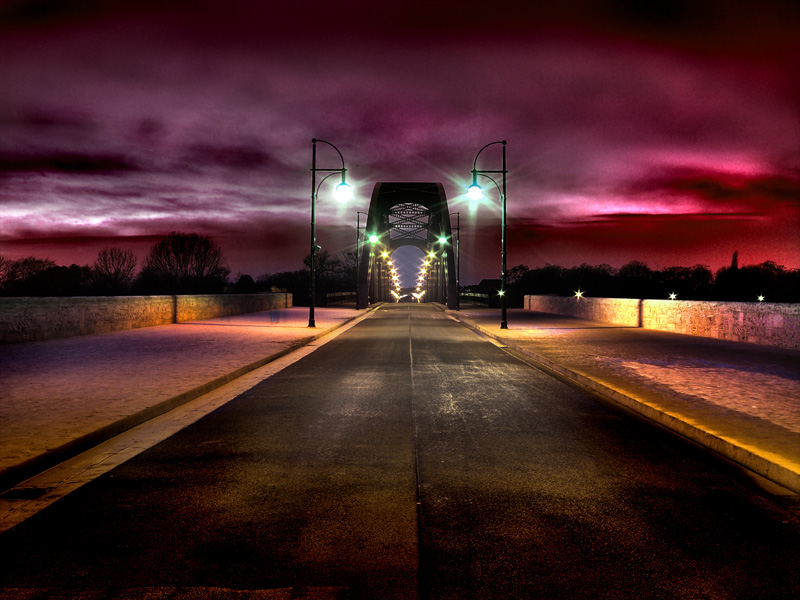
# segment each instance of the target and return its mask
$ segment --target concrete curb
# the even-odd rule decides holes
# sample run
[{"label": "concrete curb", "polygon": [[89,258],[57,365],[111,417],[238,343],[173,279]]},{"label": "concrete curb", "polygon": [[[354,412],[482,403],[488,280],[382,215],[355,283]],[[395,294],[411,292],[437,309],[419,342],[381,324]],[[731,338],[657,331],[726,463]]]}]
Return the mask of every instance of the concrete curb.
[{"label": "concrete curb", "polygon": [[194,388],[167,399],[107,425],[12,467],[0,471],[0,491],[7,490],[25,480],[137,426],[166,413],[186,403],[223,386],[238,378],[305,346],[357,319],[365,318],[377,307],[369,307],[366,313],[353,316],[317,334],[299,339],[283,349],[232,371]]},{"label": "concrete curb", "polygon": [[787,467],[732,441],[712,433],[652,406],[644,401],[615,389],[574,370],[568,368],[488,330],[455,315],[452,315],[464,326],[501,342],[515,351],[528,357],[550,370],[615,402],[624,406],[685,437],[710,449],[724,457],[735,462],[785,488],[800,494],[800,472]]}]

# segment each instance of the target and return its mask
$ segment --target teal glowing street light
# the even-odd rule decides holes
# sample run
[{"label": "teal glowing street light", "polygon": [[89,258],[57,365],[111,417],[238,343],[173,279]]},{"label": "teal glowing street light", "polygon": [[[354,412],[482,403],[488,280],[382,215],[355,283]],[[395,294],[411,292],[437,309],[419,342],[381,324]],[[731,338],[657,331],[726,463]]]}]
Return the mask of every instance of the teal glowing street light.
[{"label": "teal glowing street light", "polygon": [[[308,327],[315,327],[314,309],[315,305],[315,262],[316,253],[319,248],[316,243],[316,204],[319,188],[325,180],[337,173],[341,173],[341,182],[335,187],[335,194],[338,199],[345,201],[351,197],[352,191],[346,180],[346,170],[344,160],[340,151],[330,142],[314,138],[312,142],[312,154],[311,221],[310,280],[310,299]],[[340,168],[330,169],[316,168],[316,145],[318,141],[332,147],[340,157],[342,165]],[[330,173],[320,181],[319,187],[316,182],[317,171]]]},{"label": "teal glowing street light", "polygon": [[[501,329],[507,329],[507,301],[506,296],[507,272],[506,207],[506,177],[507,173],[506,162],[506,139],[489,143],[479,150],[474,160],[472,174],[472,182],[467,191],[468,197],[473,200],[480,200],[483,196],[483,191],[477,180],[478,174],[490,180],[497,188],[500,195],[502,214],[501,237],[501,288],[499,292],[501,303]],[[477,170],[477,161],[482,151],[495,144],[502,144],[502,170]],[[493,178],[488,174],[502,174],[502,190]]]}]

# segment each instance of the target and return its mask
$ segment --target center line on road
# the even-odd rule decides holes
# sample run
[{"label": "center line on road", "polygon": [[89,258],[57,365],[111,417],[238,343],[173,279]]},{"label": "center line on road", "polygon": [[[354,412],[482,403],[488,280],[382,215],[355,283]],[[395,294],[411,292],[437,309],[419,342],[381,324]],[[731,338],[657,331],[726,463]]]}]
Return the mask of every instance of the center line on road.
[{"label": "center line on road", "polygon": [[414,370],[413,342],[412,338],[411,315],[409,312],[408,318],[409,354],[409,360],[411,387],[411,412],[413,427],[414,471],[416,486],[417,540],[417,558],[418,562],[417,569],[417,583],[418,597],[420,594],[421,550],[422,523],[421,506],[421,487],[419,473],[418,438],[418,426],[415,397],[416,396]]}]

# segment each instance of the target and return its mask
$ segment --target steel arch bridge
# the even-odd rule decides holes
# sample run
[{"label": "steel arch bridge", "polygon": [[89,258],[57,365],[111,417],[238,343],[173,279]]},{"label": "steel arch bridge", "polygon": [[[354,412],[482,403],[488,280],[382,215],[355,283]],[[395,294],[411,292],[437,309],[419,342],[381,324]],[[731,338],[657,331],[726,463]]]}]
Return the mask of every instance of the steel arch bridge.
[{"label": "steel arch bridge", "polygon": [[391,276],[388,258],[394,250],[403,246],[413,246],[418,248],[426,255],[429,262],[423,284],[425,301],[445,303],[449,309],[456,309],[458,304],[458,293],[455,264],[455,251],[449,216],[449,210],[443,186],[439,183],[399,182],[378,182],[373,189],[363,242],[359,236],[360,254],[358,265],[358,281],[357,308],[366,308],[370,303],[395,300],[391,294]]}]

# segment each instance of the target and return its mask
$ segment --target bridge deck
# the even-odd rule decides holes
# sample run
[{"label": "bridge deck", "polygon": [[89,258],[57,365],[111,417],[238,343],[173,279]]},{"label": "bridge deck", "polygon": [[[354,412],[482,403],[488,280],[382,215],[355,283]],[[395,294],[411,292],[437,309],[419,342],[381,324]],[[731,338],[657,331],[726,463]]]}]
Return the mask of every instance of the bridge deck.
[{"label": "bridge deck", "polygon": [[[129,423],[131,415],[199,389],[210,382],[235,373],[308,338],[365,313],[343,308],[317,309],[317,330],[307,330],[307,308],[297,307],[289,310],[44,342],[6,346],[0,354],[0,473],[9,485],[21,464],[30,463],[34,468],[55,449],[71,447],[75,440],[101,429]],[[568,376],[581,376],[584,384],[645,401],[657,412],[668,413],[676,420],[700,425],[714,435],[748,451],[757,451],[765,460],[797,473],[796,483],[800,477],[800,352],[629,328],[518,310],[509,311],[509,330],[499,330],[499,310],[474,308],[450,314],[548,362]]]}]

